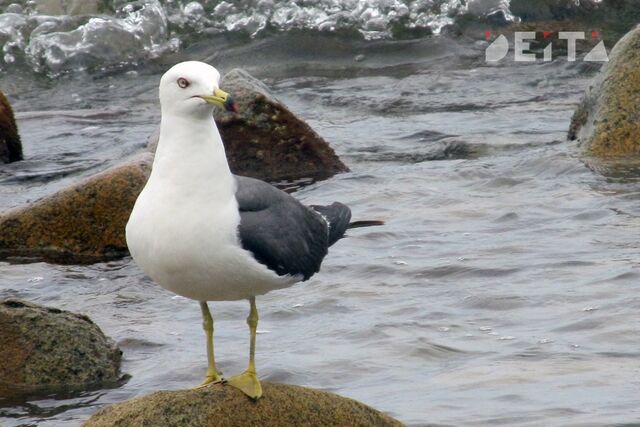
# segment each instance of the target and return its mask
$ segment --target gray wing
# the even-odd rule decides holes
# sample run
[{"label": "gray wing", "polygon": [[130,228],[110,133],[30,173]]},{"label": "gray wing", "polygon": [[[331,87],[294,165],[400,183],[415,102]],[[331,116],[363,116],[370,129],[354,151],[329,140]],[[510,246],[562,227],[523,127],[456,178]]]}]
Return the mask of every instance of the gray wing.
[{"label": "gray wing", "polygon": [[244,249],[251,252],[257,260],[279,275],[300,275],[306,280],[319,270],[323,259],[327,253],[329,245],[329,234],[328,223],[315,211],[305,206],[288,194],[262,181],[248,177],[236,176],[237,184],[236,198],[238,202],[240,214],[239,236]]}]

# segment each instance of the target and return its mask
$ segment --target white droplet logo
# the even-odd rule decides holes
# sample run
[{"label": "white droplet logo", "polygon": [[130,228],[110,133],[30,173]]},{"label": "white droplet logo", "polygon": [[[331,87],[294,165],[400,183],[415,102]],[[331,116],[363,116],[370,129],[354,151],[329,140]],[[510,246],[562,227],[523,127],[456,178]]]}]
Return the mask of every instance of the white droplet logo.
[{"label": "white droplet logo", "polygon": [[500,35],[492,44],[488,46],[485,52],[485,57],[487,62],[497,62],[503,59],[507,54],[509,50],[509,44],[507,39],[504,35]]}]

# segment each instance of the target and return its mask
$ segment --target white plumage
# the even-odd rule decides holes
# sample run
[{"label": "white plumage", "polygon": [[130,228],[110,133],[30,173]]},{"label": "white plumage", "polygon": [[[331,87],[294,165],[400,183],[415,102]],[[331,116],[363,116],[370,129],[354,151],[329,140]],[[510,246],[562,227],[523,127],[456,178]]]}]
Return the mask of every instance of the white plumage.
[{"label": "white plumage", "polygon": [[[236,179],[229,169],[222,141],[212,116],[213,106],[197,95],[212,94],[218,87],[220,75],[215,68],[201,62],[187,62],[176,65],[163,76],[160,85],[160,96],[162,115],[159,141],[151,175],[136,203],[126,229],[126,238],[132,257],[147,275],[163,287],[177,294],[200,301],[229,300],[244,299],[293,284],[299,279],[292,276],[280,276],[256,260],[251,253],[241,247],[238,234],[240,216],[236,199]],[[185,79],[190,85],[184,89],[176,83],[178,79]]]}]

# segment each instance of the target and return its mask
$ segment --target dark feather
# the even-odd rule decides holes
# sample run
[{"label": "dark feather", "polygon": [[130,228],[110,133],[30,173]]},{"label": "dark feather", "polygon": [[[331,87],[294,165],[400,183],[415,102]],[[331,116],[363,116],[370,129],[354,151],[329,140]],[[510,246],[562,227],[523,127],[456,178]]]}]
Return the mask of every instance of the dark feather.
[{"label": "dark feather", "polygon": [[350,229],[366,227],[380,226],[385,225],[385,222],[380,220],[359,220],[361,221],[357,221],[351,222],[347,228]]},{"label": "dark feather", "polygon": [[351,210],[345,205],[335,201],[332,205],[324,206],[312,205],[311,208],[320,213],[329,223],[329,246],[333,245],[333,244],[344,236],[345,232],[349,225],[351,217]]},{"label": "dark feather", "polygon": [[314,210],[305,206],[288,194],[260,180],[240,176],[236,176],[237,184],[236,198],[238,202],[241,219],[239,229],[239,234],[242,246],[253,254],[256,260],[280,275],[300,275],[305,281],[318,271],[323,259],[327,253],[330,242],[330,234],[325,220]]}]

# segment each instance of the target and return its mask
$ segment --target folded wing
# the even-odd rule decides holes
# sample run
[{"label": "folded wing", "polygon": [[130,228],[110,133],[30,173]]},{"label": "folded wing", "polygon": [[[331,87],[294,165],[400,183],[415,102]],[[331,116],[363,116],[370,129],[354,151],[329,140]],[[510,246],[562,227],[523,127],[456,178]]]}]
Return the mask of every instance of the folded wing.
[{"label": "folded wing", "polygon": [[336,233],[332,233],[326,213],[323,213],[324,217],[315,210],[302,204],[290,195],[262,181],[246,177],[236,176],[237,184],[236,198],[238,202],[241,219],[239,229],[240,240],[244,249],[251,252],[257,260],[279,275],[299,276],[302,280],[306,280],[319,271],[321,264]]}]

